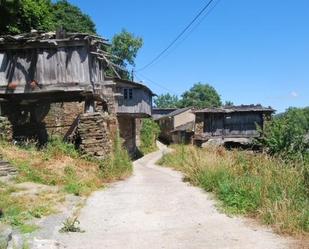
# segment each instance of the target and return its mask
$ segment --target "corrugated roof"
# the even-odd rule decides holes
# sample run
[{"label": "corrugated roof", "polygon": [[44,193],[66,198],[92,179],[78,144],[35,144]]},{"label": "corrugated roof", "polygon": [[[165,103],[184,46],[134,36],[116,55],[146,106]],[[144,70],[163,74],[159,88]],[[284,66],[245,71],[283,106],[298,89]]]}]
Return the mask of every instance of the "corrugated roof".
[{"label": "corrugated roof", "polygon": [[239,106],[228,106],[213,108],[206,108],[199,110],[194,111],[194,113],[222,113],[241,112],[275,112],[275,110],[273,108],[269,107],[264,107],[261,105],[241,105]]}]

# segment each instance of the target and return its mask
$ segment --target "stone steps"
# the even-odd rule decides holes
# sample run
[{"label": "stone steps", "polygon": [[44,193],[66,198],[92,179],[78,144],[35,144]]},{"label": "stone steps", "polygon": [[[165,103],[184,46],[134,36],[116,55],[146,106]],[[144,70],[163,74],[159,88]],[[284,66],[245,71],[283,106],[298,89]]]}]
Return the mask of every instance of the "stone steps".
[{"label": "stone steps", "polygon": [[1,159],[0,160],[0,177],[15,176],[19,173],[18,172],[16,168],[14,167],[8,162]]}]

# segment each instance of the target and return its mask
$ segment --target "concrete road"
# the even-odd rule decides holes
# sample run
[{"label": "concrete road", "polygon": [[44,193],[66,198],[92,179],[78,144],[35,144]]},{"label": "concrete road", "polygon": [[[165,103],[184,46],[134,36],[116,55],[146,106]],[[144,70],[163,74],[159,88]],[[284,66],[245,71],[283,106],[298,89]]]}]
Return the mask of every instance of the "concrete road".
[{"label": "concrete road", "polygon": [[251,224],[249,220],[240,218],[231,218],[218,212],[213,201],[207,193],[182,181],[182,175],[175,171],[155,165],[156,161],[162,156],[163,150],[162,147],[160,151],[150,154],[134,163],[135,170],[133,176],[124,181],[114,184],[106,190],[94,193],[88,200],[86,205],[82,210],[79,220],[81,228],[85,230],[85,233],[58,234],[55,239],[67,248],[78,249],[99,249],[103,248],[116,249],[133,249],[180,248],[191,249],[195,248],[202,249],[206,248],[213,249],[229,248],[260,249],[287,248],[289,241],[274,234],[268,229]]}]

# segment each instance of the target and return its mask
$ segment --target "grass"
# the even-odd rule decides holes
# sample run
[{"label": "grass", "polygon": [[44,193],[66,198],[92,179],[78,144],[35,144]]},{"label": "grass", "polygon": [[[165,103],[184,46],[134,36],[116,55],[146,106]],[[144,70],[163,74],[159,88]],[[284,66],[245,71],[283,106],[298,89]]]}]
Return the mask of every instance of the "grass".
[{"label": "grass", "polygon": [[230,214],[241,214],[259,219],[264,224],[272,225],[277,232],[295,235],[304,234],[308,235],[309,231],[309,198],[308,179],[306,175],[308,165],[302,165],[298,163],[293,163],[287,164],[279,159],[273,158],[263,154],[254,154],[243,151],[228,151],[222,148],[214,149],[203,149],[190,146],[179,145],[174,147],[174,152],[164,155],[159,164],[169,166],[184,173],[187,180],[209,192],[213,192],[221,202],[223,209]]},{"label": "grass", "polygon": [[105,183],[117,180],[122,179],[131,174],[132,170],[132,164],[126,151],[120,145],[120,138],[116,139],[112,155],[107,160],[102,161],[92,158],[82,158],[75,149],[73,145],[62,142],[59,138],[53,138],[45,147],[39,150],[33,145],[29,144],[26,146],[15,146],[5,142],[0,142],[0,153],[5,160],[7,160],[18,169],[19,173],[15,180],[17,183],[30,182],[52,186],[56,186],[60,189],[55,193],[47,193],[43,192],[34,197],[33,195],[27,196],[14,195],[13,192],[20,191],[11,186],[0,182],[0,208],[3,212],[4,216],[0,217],[0,221],[7,223],[19,228],[21,232],[28,233],[35,231],[36,227],[28,225],[28,221],[34,218],[40,218],[56,211],[55,208],[59,203],[64,201],[65,194],[72,194],[80,196],[86,196],[98,189],[103,187]]},{"label": "grass", "polygon": [[54,212],[53,206],[60,201],[60,196],[55,194],[45,193],[41,193],[33,196],[21,195],[16,196],[12,194],[19,191],[8,185],[2,183],[0,189],[0,207],[4,214],[3,217],[0,217],[0,221],[11,225],[18,228],[23,233],[31,233],[35,231],[38,227],[27,223],[33,218],[39,218],[50,214]]},{"label": "grass", "polygon": [[32,182],[54,186],[60,186],[63,191],[77,195],[88,195],[93,191],[103,186],[104,179],[100,175],[100,171],[98,163],[81,158],[73,147],[73,145],[67,144],[62,142],[57,139],[53,139],[46,147],[41,150],[38,150],[31,146],[23,147],[18,147],[8,144],[1,143],[0,152],[6,160],[7,160],[19,170],[19,174],[16,179],[17,182]]},{"label": "grass", "polygon": [[133,165],[131,161],[130,157],[128,153],[122,146],[121,138],[120,138],[118,133],[117,133],[114,140],[113,148],[113,152],[105,161],[101,161],[99,162],[101,173],[102,178],[109,182],[123,179],[132,174],[133,169]]}]

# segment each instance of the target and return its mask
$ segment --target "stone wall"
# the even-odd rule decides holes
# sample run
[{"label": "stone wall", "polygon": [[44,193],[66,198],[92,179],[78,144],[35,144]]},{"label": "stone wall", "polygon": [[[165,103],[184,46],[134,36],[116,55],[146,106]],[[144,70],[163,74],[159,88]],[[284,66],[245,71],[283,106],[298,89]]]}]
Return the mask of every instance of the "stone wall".
[{"label": "stone wall", "polygon": [[49,135],[55,135],[64,136],[67,132],[74,121],[79,115],[83,113],[84,109],[84,104],[82,101],[81,103],[77,102],[70,102],[66,103],[55,103],[51,104],[51,107],[49,112],[43,121],[46,125],[47,131]]},{"label": "stone wall", "polygon": [[129,153],[129,154],[133,156],[136,152],[136,135],[135,122],[135,118],[128,115],[121,115],[117,117],[118,121],[120,137],[124,140],[123,145],[126,148]]},{"label": "stone wall", "polygon": [[111,115],[106,114],[99,112],[93,113],[85,113],[80,115],[79,123],[77,127],[76,137],[77,145],[82,153],[102,159],[106,158],[110,154],[112,150],[114,134],[116,133],[115,130],[117,127],[117,122],[115,117]]}]

